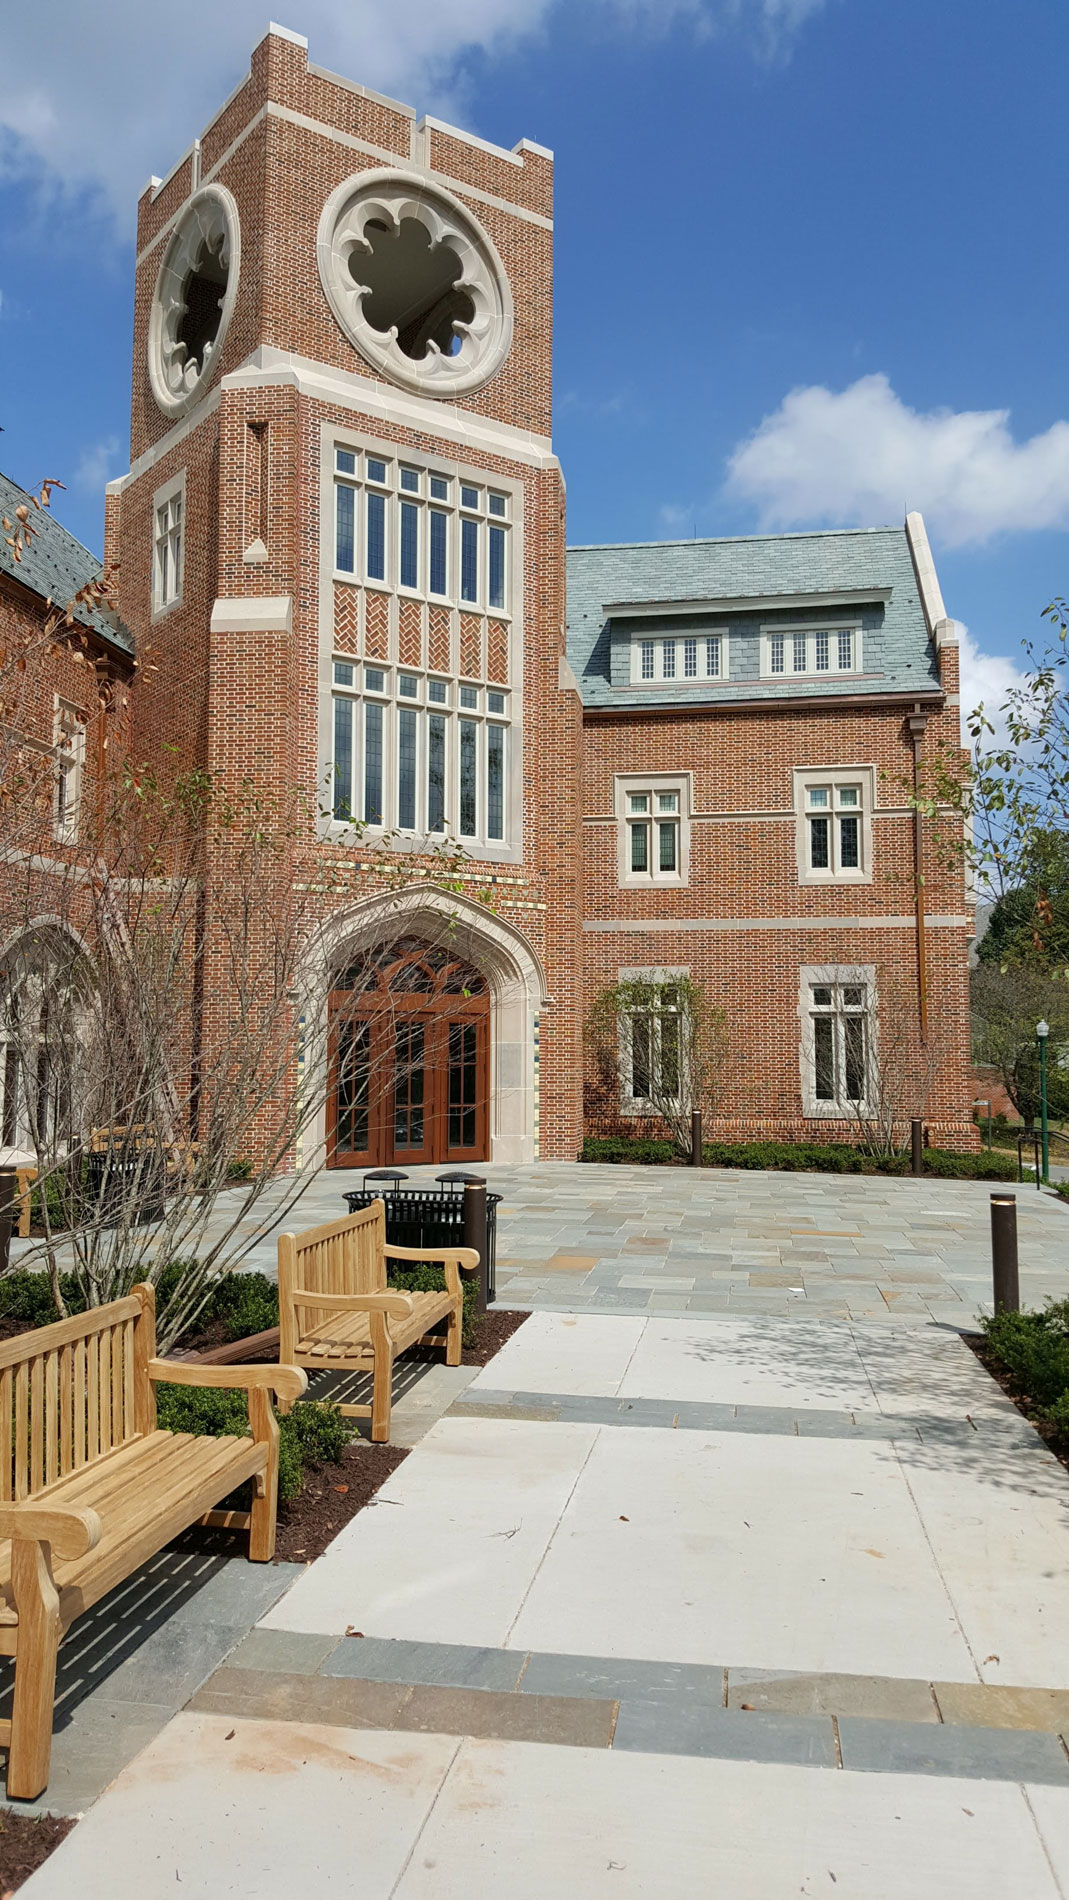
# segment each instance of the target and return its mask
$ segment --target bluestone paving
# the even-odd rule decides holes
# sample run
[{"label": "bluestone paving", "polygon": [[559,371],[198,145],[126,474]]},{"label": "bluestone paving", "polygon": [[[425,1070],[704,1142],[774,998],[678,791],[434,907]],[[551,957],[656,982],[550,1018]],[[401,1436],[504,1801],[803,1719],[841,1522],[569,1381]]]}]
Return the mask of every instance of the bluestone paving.
[{"label": "bluestone paving", "polygon": [[843,1767],[851,1771],[940,1774],[966,1779],[992,1779],[1047,1783],[1069,1788],[1069,1758],[1058,1736],[1042,1732],[975,1728],[844,1717],[837,1722]]},{"label": "bluestone paving", "polygon": [[673,1754],[728,1759],[836,1767],[835,1731],[829,1718],[795,1715],[750,1715],[739,1711],[696,1705],[625,1699],[621,1702],[613,1742],[614,1750]]}]

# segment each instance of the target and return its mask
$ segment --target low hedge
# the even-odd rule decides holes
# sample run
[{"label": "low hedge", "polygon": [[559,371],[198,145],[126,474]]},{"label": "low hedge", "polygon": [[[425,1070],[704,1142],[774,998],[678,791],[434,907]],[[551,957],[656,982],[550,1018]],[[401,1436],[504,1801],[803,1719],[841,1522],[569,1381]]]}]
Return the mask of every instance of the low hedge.
[{"label": "low hedge", "polygon": [[[873,1175],[908,1175],[911,1171],[910,1156],[876,1157],[848,1144],[795,1144],[766,1141],[745,1144],[703,1143],[703,1166],[762,1171],[811,1171]],[[972,1154],[928,1148],[924,1152],[925,1174],[946,1178],[1004,1181],[1016,1179],[1016,1161],[992,1150]],[[587,1137],[580,1158],[583,1162],[628,1163],[635,1165],[686,1165],[670,1140]]]},{"label": "low hedge", "polygon": [[1053,1430],[1064,1449],[1069,1449],[1069,1300],[1048,1303],[1042,1312],[1001,1312],[980,1322],[989,1348],[1019,1397],[1028,1401]]},{"label": "low hedge", "polygon": [[[304,1400],[279,1419],[279,1503],[291,1503],[301,1490],[307,1470],[339,1462],[344,1447],[357,1437],[357,1428],[334,1404]],[[199,1435],[249,1435],[247,1398],[243,1392],[163,1384],[156,1389],[159,1428]]]}]

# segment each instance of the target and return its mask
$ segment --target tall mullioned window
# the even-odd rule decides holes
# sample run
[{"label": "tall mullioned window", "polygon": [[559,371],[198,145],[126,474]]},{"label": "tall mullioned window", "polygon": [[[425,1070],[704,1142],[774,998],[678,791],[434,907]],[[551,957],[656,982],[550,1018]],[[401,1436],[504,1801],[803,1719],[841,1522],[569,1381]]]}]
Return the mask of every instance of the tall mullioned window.
[{"label": "tall mullioned window", "polygon": [[[501,685],[337,653],[331,661],[332,813],[334,820],[417,837],[453,836],[466,846],[506,844],[514,827],[510,788],[510,693]],[[335,576],[489,617],[511,618],[513,499],[501,489],[446,468],[337,443],[333,453],[333,556]]]}]

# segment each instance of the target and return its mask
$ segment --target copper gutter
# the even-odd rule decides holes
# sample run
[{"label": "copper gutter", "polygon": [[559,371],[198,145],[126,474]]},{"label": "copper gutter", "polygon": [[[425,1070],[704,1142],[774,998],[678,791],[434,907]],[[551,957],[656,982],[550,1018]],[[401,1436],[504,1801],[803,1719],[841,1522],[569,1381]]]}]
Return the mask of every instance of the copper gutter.
[{"label": "copper gutter", "polygon": [[913,844],[916,932],[916,951],[920,1038],[923,1045],[928,1042],[928,986],[925,905],[924,901],[922,813],[920,807],[920,752],[929,714],[917,703],[908,717],[907,724],[912,747],[913,807]]}]

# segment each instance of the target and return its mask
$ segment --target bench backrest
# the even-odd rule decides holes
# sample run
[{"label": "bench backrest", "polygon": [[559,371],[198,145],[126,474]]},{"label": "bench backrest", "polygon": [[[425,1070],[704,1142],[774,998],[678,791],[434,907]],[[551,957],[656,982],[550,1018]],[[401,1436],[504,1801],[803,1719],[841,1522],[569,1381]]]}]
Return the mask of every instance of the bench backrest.
[{"label": "bench backrest", "polygon": [[386,1290],[385,1243],[385,1208],[382,1201],[375,1201],[367,1209],[295,1235],[282,1233],[279,1239],[280,1359],[283,1364],[295,1344],[292,1293],[296,1288],[329,1294],[367,1294]]},{"label": "bench backrest", "polygon": [[0,1343],[0,1501],[17,1501],[37,1494],[70,1473],[91,1464],[154,1425],[154,1401],[146,1369],[156,1347],[152,1289],[143,1286],[122,1299]]}]

